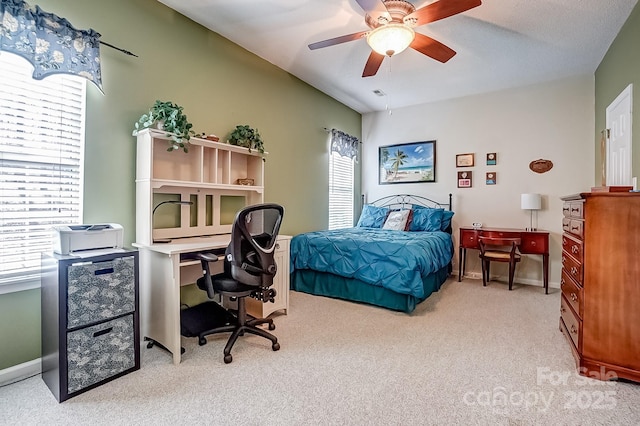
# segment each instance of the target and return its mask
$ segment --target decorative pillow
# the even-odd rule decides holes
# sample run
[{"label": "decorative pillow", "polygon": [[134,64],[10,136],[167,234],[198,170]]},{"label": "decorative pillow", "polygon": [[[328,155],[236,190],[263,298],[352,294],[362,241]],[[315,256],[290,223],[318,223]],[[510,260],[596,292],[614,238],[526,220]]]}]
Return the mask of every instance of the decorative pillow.
[{"label": "decorative pillow", "polygon": [[377,207],[372,205],[364,205],[361,215],[356,226],[359,227],[378,228],[382,227],[388,214],[389,210],[388,208]]},{"label": "decorative pillow", "polygon": [[452,217],[454,216],[454,212],[453,211],[443,210],[442,220],[441,225],[441,230],[446,232],[447,231],[448,231],[451,226]]},{"label": "decorative pillow", "polygon": [[404,231],[406,227],[410,212],[408,208],[403,210],[397,210],[389,212],[382,229]]},{"label": "decorative pillow", "polygon": [[416,232],[424,231],[429,232],[440,231],[442,225],[443,211],[442,209],[424,208],[414,209],[413,217],[408,230]]}]

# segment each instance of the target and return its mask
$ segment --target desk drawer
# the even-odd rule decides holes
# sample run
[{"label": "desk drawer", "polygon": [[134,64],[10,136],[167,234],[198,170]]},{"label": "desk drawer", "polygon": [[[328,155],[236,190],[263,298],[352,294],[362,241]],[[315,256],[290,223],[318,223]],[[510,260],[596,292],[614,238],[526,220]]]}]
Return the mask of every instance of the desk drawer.
[{"label": "desk drawer", "polygon": [[578,262],[569,255],[564,251],[562,253],[562,260],[563,272],[566,272],[568,276],[574,279],[578,285],[583,286],[583,277],[582,264]]},{"label": "desk drawer", "polygon": [[544,254],[549,252],[548,245],[548,234],[524,233],[522,233],[520,251],[525,254]]},{"label": "desk drawer", "polygon": [[568,274],[565,270],[562,271],[561,284],[562,293],[567,301],[578,315],[581,319],[583,316],[583,290]]},{"label": "desk drawer", "polygon": [[570,235],[565,233],[562,237],[562,247],[563,251],[567,253],[574,258],[578,262],[582,263],[583,259],[583,245],[582,241]]},{"label": "desk drawer", "polygon": [[561,298],[561,318],[564,323],[574,345],[580,352],[581,350],[580,339],[582,323],[577,317],[570,307],[568,302],[563,295]]},{"label": "desk drawer", "polygon": [[461,247],[466,248],[474,249],[478,248],[478,241],[479,231],[464,229],[460,229],[460,243]]}]

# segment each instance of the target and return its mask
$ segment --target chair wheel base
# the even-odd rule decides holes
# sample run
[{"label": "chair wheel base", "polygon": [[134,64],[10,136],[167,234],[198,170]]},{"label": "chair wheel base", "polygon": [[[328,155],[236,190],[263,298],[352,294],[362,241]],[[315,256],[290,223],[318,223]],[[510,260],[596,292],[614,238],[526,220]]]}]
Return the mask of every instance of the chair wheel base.
[{"label": "chair wheel base", "polygon": [[200,337],[198,342],[200,347],[201,346],[202,346],[206,344],[207,342],[206,338],[204,337]]},{"label": "chair wheel base", "polygon": [[272,350],[274,351],[278,351],[280,348],[280,344],[277,342],[272,344]]},{"label": "chair wheel base", "polygon": [[271,330],[275,330],[276,328],[275,324],[271,323],[269,323],[268,329]]},{"label": "chair wheel base", "polygon": [[224,363],[227,364],[231,363],[233,358],[232,359],[232,355],[228,354],[230,355],[225,355],[224,358]]}]

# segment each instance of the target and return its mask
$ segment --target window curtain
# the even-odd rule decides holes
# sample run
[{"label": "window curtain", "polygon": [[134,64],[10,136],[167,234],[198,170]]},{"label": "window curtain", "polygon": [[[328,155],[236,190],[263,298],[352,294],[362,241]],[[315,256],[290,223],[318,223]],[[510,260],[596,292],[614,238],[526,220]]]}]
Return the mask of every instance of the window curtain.
[{"label": "window curtain", "polygon": [[359,139],[357,138],[335,129],[331,129],[331,151],[336,152],[341,155],[347,157],[357,160],[358,152]]},{"label": "window curtain", "polygon": [[77,30],[65,19],[44,11],[39,6],[31,7],[25,2],[21,0],[0,0],[0,50],[14,53],[28,60],[34,67],[33,78],[39,80],[51,74],[62,73],[77,75],[85,78],[92,82],[102,91],[102,84],[100,63],[99,40],[100,34],[91,29],[87,30]]}]

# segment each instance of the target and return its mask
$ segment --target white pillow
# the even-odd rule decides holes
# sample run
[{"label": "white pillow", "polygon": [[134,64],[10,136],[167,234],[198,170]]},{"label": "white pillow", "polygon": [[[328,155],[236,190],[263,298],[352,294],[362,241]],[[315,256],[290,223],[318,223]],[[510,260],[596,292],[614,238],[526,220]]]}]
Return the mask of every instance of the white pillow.
[{"label": "white pillow", "polygon": [[382,229],[395,230],[404,231],[410,214],[410,210],[406,209],[405,210],[391,211],[388,215]]}]

